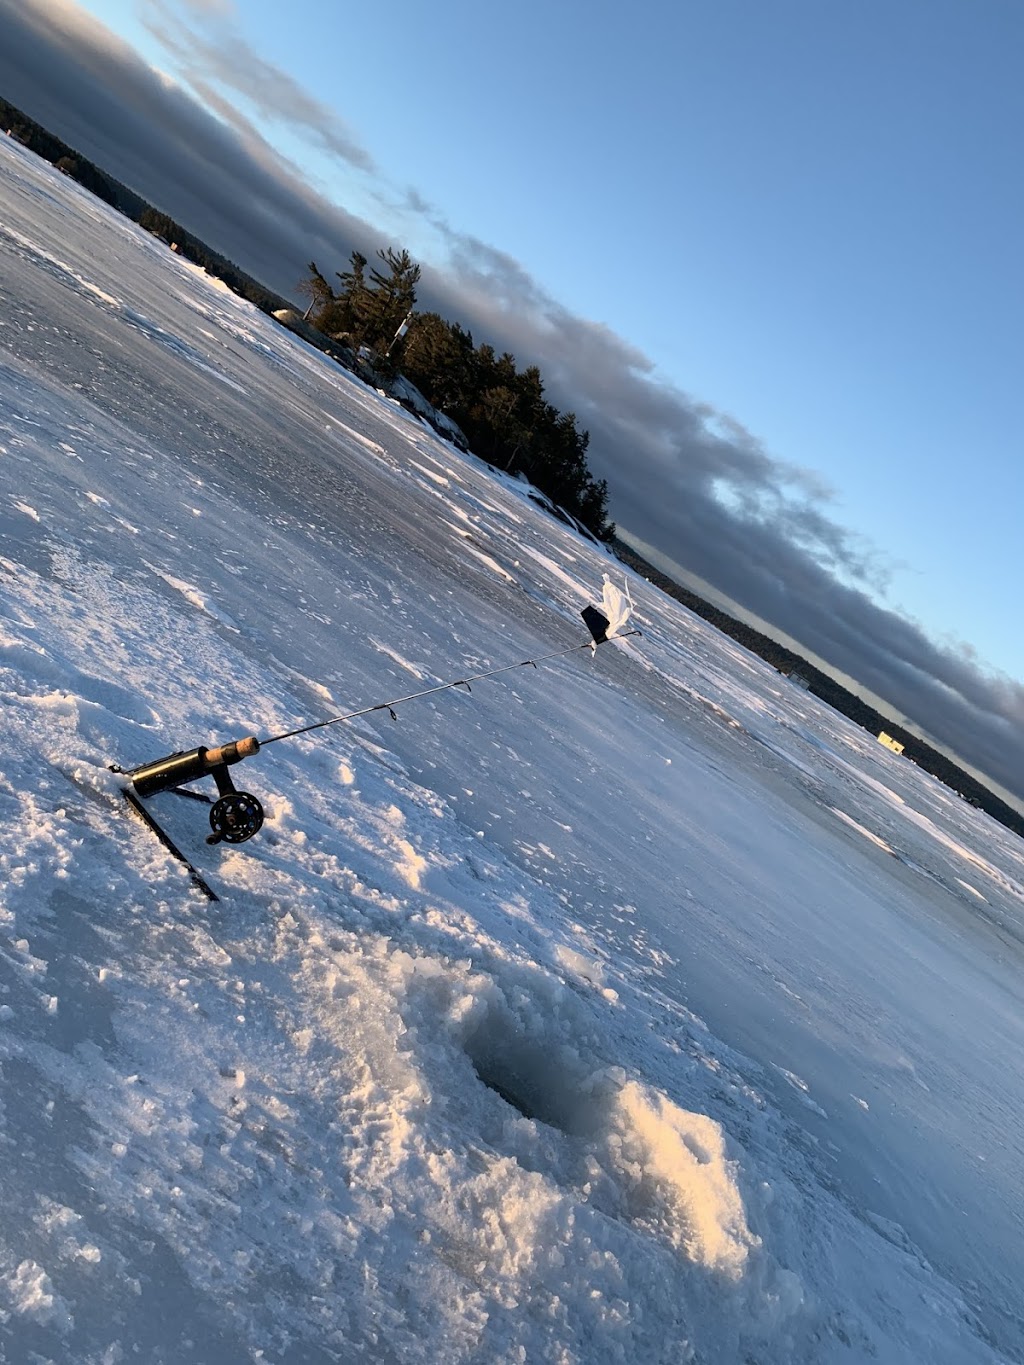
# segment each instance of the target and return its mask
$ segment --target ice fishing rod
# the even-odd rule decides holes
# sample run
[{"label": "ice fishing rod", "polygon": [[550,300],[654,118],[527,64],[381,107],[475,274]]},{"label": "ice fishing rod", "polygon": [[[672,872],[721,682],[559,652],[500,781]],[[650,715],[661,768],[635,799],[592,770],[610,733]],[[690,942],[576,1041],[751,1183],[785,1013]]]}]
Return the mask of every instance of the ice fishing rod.
[{"label": "ice fishing rod", "polygon": [[520,668],[537,665],[585,649],[593,650],[612,639],[621,639],[642,634],[634,629],[609,635],[609,619],[595,607],[588,606],[580,613],[592,638],[572,646],[451,681],[263,738],[253,735],[212,747],[200,746],[192,750],[176,752],[131,770],[111,765],[111,770],[128,776],[130,785],[124,789],[126,798],[166,843],[167,839],[150,813],[140,808],[139,800],[167,790],[206,801],[207,797],[181,789],[209,775],[217,786],[218,798],[211,806],[209,844],[245,842],[257,833],[265,820],[262,804],[253,794],[236,789],[228,769],[232,766],[275,743],[377,712],[386,710],[397,721],[396,706],[458,687],[471,691],[470,684]]}]

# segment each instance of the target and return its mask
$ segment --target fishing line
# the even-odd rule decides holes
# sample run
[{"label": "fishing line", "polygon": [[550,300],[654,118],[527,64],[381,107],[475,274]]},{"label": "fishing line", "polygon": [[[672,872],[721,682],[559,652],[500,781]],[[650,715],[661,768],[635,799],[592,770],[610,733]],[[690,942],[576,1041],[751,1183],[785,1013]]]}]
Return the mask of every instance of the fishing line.
[{"label": "fishing line", "polygon": [[257,740],[261,749],[273,743],[330,726],[381,710],[388,710],[394,719],[398,719],[393,710],[396,706],[450,689],[463,687],[470,691],[471,683],[497,676],[503,673],[527,666],[537,668],[539,664],[585,649],[596,650],[598,644],[607,643],[609,638],[620,639],[641,634],[637,629],[597,641],[591,640],[532,659],[527,659],[409,694],[266,738]]},{"label": "fishing line", "polygon": [[[131,770],[111,764],[111,769],[130,778],[124,794],[133,807],[140,811],[139,800],[167,790],[185,796],[199,796],[182,788],[207,776],[214,778],[219,798],[211,805],[209,843],[226,842],[232,844],[244,842],[260,830],[264,819],[263,807],[256,797],[235,787],[228,769],[269,745],[384,710],[397,720],[395,708],[408,702],[457,688],[472,690],[470,684],[527,666],[537,668],[540,664],[585,649],[595,650],[610,640],[642,635],[638,629],[612,631],[608,617],[594,606],[588,606],[580,613],[590,632],[591,639],[535,658],[522,660],[434,686],[266,737],[248,736],[215,747],[200,746],[190,751],[180,751]],[[147,822],[182,861],[188,861],[165,835],[150,812],[141,811]],[[624,623],[624,617],[618,616],[616,621]]]}]

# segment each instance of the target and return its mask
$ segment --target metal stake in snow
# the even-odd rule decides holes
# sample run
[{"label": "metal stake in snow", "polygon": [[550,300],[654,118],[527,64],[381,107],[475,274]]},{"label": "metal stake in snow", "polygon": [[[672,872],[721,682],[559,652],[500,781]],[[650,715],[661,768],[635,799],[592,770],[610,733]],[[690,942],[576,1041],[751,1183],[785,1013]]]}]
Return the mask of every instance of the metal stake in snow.
[{"label": "metal stake in snow", "polygon": [[137,798],[145,798],[170,789],[184,795],[197,795],[179,789],[210,775],[217,785],[219,799],[211,806],[210,819],[212,831],[206,842],[242,843],[252,837],[262,826],[264,814],[260,801],[250,793],[236,790],[227,768],[255,754],[268,745],[384,710],[397,721],[396,706],[457,687],[471,691],[470,684],[527,666],[536,667],[540,664],[584,649],[593,650],[612,639],[620,639],[642,634],[638,629],[622,630],[632,611],[632,603],[604,575],[603,612],[590,604],[580,612],[592,638],[567,648],[472,675],[260,739],[252,735],[218,746],[171,754],[133,770],[113,769],[131,778],[126,795],[137,809]]}]

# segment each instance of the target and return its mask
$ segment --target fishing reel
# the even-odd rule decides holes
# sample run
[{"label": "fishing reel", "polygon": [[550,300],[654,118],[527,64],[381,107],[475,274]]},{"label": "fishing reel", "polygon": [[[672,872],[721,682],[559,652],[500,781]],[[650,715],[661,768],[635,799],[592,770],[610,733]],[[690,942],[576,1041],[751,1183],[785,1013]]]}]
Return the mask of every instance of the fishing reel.
[{"label": "fishing reel", "polygon": [[210,846],[221,841],[232,844],[238,844],[246,841],[255,835],[262,826],[264,819],[264,810],[259,800],[251,793],[235,790],[223,795],[213,804],[210,813],[211,834],[205,840]]},{"label": "fishing reel", "polygon": [[174,791],[181,795],[202,799],[199,794],[179,789],[206,776],[213,777],[219,794],[210,811],[211,833],[205,842],[212,845],[219,843],[240,844],[255,836],[264,822],[264,810],[259,800],[252,794],[235,788],[228,767],[257,753],[261,745],[254,735],[245,738],[212,748],[203,747],[166,756],[129,773],[135,793],[142,799],[162,791]]}]

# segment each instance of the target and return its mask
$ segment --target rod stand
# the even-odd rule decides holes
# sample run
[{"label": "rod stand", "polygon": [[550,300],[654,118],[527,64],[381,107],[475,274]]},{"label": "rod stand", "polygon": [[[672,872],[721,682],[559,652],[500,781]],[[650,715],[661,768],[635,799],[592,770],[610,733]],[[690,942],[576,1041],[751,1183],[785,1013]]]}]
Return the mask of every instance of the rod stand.
[{"label": "rod stand", "polygon": [[255,735],[213,747],[201,746],[190,751],[179,751],[128,772],[135,794],[144,799],[163,791],[173,791],[208,776],[214,779],[219,797],[210,809],[211,834],[207,838],[208,843],[242,843],[255,835],[263,824],[264,814],[261,802],[253,795],[235,788],[228,767],[259,752],[260,745]]}]

